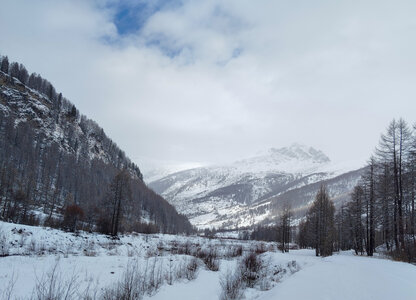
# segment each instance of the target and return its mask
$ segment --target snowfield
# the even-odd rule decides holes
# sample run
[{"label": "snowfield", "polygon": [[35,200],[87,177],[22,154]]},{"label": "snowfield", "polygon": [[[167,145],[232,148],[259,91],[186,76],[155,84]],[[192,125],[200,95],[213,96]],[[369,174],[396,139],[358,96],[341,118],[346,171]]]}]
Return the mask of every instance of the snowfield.
[{"label": "snowfield", "polygon": [[[389,299],[412,300],[416,299],[416,266],[400,262],[395,262],[384,259],[361,257],[354,256],[351,252],[345,252],[326,258],[316,258],[313,250],[294,250],[287,254],[277,253],[268,253],[267,255],[273,265],[282,265],[293,259],[302,265],[301,270],[285,278],[268,291],[257,291],[253,289],[247,289],[245,295],[246,299],[273,300],[277,299],[296,300],[300,299],[317,300],[361,300],[375,299],[380,300]],[[164,286],[158,294],[151,298],[160,300],[167,299],[217,299],[220,293],[219,274],[205,271],[194,281],[171,286]]]},{"label": "snowfield", "polygon": [[[314,257],[310,262],[310,265],[287,279],[271,290],[264,292],[258,299],[264,300],[275,299],[318,299],[322,300],[329,299],[345,300],[350,299],[375,299],[379,300],[384,299],[416,299],[416,266],[400,262],[396,262],[385,259],[362,257],[358,257],[349,252],[344,252],[323,259]],[[289,254],[295,259],[304,260],[299,256],[313,256],[314,252],[298,250]]]},{"label": "snowfield", "polygon": [[[11,290],[12,299],[30,299],[42,283],[47,282],[53,269],[57,282],[75,282],[75,299],[79,299],[88,292],[100,300],[99,294],[123,279],[126,269],[136,266],[152,286],[142,297],[146,299],[219,299],[222,289],[221,282],[226,274],[235,270],[242,258],[234,251],[240,247],[244,255],[252,249],[267,251],[259,255],[263,266],[259,282],[252,288],[245,288],[242,295],[246,299],[338,299],[387,299],[416,300],[416,267],[410,264],[384,259],[380,256],[372,258],[355,256],[352,252],[342,252],[326,258],[314,257],[314,250],[296,250],[283,254],[278,252],[274,243],[264,243],[231,239],[209,239],[197,236],[151,235],[136,234],[121,236],[120,240],[113,240],[98,234],[81,233],[77,235],[53,229],[0,222],[0,247],[4,257],[0,257],[0,298],[8,299],[7,292]],[[195,251],[215,251],[218,255],[219,271],[210,270],[203,257],[195,258]],[[194,261],[197,267],[193,273],[187,272]]]}]

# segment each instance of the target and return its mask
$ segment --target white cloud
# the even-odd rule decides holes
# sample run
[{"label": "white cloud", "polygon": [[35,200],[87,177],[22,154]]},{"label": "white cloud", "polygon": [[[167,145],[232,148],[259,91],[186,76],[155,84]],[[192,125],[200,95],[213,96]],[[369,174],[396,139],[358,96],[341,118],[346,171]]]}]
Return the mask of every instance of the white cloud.
[{"label": "white cloud", "polygon": [[265,147],[282,146],[297,141],[320,148],[335,160],[366,159],[377,142],[379,134],[393,117],[402,116],[413,122],[415,108],[416,42],[412,37],[416,27],[412,12],[416,8],[413,1],[399,1],[392,4],[387,1],[295,1],[185,1],[182,6],[170,6],[153,14],[137,33],[120,36],[113,22],[114,10],[103,5],[88,1],[11,1],[2,2],[0,13],[0,51],[46,77],[86,114],[97,121],[116,142],[140,165],[140,159],[190,161],[225,161],[242,157]]}]

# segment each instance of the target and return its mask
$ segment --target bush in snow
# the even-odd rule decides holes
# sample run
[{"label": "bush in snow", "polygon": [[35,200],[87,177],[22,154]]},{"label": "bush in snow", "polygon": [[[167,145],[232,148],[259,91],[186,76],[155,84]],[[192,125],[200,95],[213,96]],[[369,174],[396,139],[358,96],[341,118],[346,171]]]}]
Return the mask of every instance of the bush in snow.
[{"label": "bush in snow", "polygon": [[294,260],[293,260],[289,262],[288,262],[287,266],[288,268],[291,273],[292,274],[298,272],[300,269],[300,267],[298,263]]},{"label": "bush in snow", "polygon": [[266,245],[263,243],[258,243],[260,244],[256,244],[256,246],[254,250],[256,254],[261,254],[267,252]]},{"label": "bush in snow", "polygon": [[114,285],[105,289],[100,298],[100,299],[111,300],[124,300],[134,300],[141,299],[146,294],[151,296],[165,283],[172,285],[174,281],[182,279],[192,280],[196,278],[198,267],[198,262],[196,258],[185,258],[176,265],[171,257],[169,260],[168,269],[164,271],[165,260],[154,256],[154,258],[147,260],[145,265],[140,267],[136,260],[130,261],[128,263],[121,279]]},{"label": "bush in snow", "polygon": [[141,299],[145,291],[146,287],[144,275],[142,271],[139,268],[137,261],[133,263],[128,263],[125,271],[121,280],[120,280],[112,287],[105,289],[102,295],[102,299],[107,300],[114,300],[118,299],[123,300],[132,300]]},{"label": "bush in snow", "polygon": [[254,287],[255,284],[260,277],[260,272],[263,267],[262,261],[261,260],[256,253],[247,253],[249,254],[245,255],[240,263],[240,268],[242,279],[248,287]]},{"label": "bush in snow", "polygon": [[244,290],[244,284],[240,272],[234,272],[234,273],[229,270],[227,270],[227,272],[220,278],[221,292],[220,296],[220,300],[228,300],[241,299],[243,298]]},{"label": "bush in snow", "polygon": [[52,269],[47,273],[43,275],[40,279],[38,277],[35,288],[33,292],[33,298],[39,300],[47,300],[70,299],[75,299],[76,297],[78,285],[77,274],[73,273],[72,276],[65,280],[63,276],[59,269],[59,259],[58,259]]},{"label": "bush in snow", "polygon": [[243,250],[243,249],[242,245],[235,245],[237,246],[232,245],[231,247],[230,245],[224,255],[224,257],[228,258],[239,257],[237,256],[242,256]]},{"label": "bush in snow", "polygon": [[243,295],[245,287],[249,287],[252,288],[257,282],[260,277],[263,265],[259,257],[254,251],[245,255],[239,262],[233,273],[229,270],[220,278],[220,282],[222,290],[220,297],[221,300],[228,300],[241,299]]},{"label": "bush in snow", "polygon": [[197,253],[197,257],[203,260],[203,261],[208,269],[212,271],[218,271],[219,269],[219,262],[218,253],[212,248],[208,249],[210,250],[201,250]]},{"label": "bush in snow", "polygon": [[172,264],[172,258],[170,261],[169,269],[166,277],[167,279],[167,283],[171,285],[173,281],[183,279],[192,280],[196,279],[197,275],[198,267],[199,269],[198,259],[194,257],[190,258],[188,257],[183,260],[177,265]]},{"label": "bush in snow", "polygon": [[95,251],[95,246],[94,242],[86,241],[88,242],[83,243],[82,246],[83,250],[83,254],[86,256],[96,256],[97,254],[96,249]]},{"label": "bush in snow", "polygon": [[197,272],[198,268],[198,262],[196,258],[191,258],[187,264],[186,269],[186,277],[188,280],[192,280],[196,279]]},{"label": "bush in snow", "polygon": [[[273,281],[277,282],[287,272],[286,268],[282,268],[281,266],[274,266],[273,268],[269,268],[270,263],[264,263],[263,261],[254,249],[254,251],[247,254],[241,258],[234,272],[228,271],[220,278],[221,289],[222,287],[220,298],[222,300],[226,300],[241,299],[243,296],[245,288],[252,288],[256,287],[262,290],[267,290],[271,288]],[[299,267],[295,261],[292,261],[288,263],[287,267],[291,273],[298,271]]]},{"label": "bush in snow", "polygon": [[4,229],[0,228],[0,257],[8,256],[9,254],[10,243],[9,242],[6,233],[2,230]]},{"label": "bush in snow", "polygon": [[81,207],[76,204],[71,204],[66,207],[64,211],[64,216],[61,227],[70,231],[75,232],[78,230],[78,226],[80,222],[83,218],[84,216],[84,212]]}]

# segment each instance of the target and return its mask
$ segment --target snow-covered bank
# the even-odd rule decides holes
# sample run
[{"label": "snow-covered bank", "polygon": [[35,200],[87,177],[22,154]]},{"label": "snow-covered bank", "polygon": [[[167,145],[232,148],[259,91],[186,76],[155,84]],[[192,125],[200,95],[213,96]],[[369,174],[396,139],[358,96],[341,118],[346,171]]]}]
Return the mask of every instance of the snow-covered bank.
[{"label": "snow-covered bank", "polygon": [[[350,252],[345,252],[325,258],[310,257],[306,259],[310,264],[299,272],[288,278],[271,290],[264,292],[258,299],[264,300],[279,299],[302,299],[319,300],[332,299],[343,300],[358,299],[367,300],[371,299],[384,300],[398,299],[403,300],[412,300],[416,299],[416,266],[410,264],[383,259],[355,256]],[[300,261],[309,256],[313,255],[313,253],[300,250],[298,251],[292,251],[289,256]]]},{"label": "snow-covered bank", "polygon": [[[245,294],[246,299],[259,299],[263,300],[286,299],[330,300],[334,299],[339,300],[367,300],[371,299],[384,300],[398,299],[403,300],[416,300],[416,267],[410,264],[382,259],[356,256],[349,252],[345,252],[326,258],[315,257],[313,250],[295,250],[286,254],[278,253],[267,253],[266,256],[269,261],[270,266],[277,265],[285,265],[289,261],[295,261],[301,266],[301,270],[283,277],[273,288],[267,291],[261,291],[253,289],[246,289]],[[172,286],[164,286],[158,294],[151,298],[160,300],[167,299],[217,299],[220,293],[220,287],[219,278],[222,274],[206,272],[200,274],[197,280]],[[223,267],[222,272],[226,271]]]}]

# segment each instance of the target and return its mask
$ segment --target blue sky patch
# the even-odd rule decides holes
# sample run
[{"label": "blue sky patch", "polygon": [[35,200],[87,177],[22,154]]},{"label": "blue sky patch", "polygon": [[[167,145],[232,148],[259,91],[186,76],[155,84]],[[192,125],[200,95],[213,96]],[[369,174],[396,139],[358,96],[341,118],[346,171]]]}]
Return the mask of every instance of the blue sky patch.
[{"label": "blue sky patch", "polygon": [[114,22],[120,35],[124,35],[133,34],[140,31],[143,27],[148,19],[154,14],[159,11],[165,9],[171,9],[182,5],[182,0],[163,0],[147,1],[139,0],[137,1],[132,1],[124,2],[120,1],[111,8],[115,9]]}]

